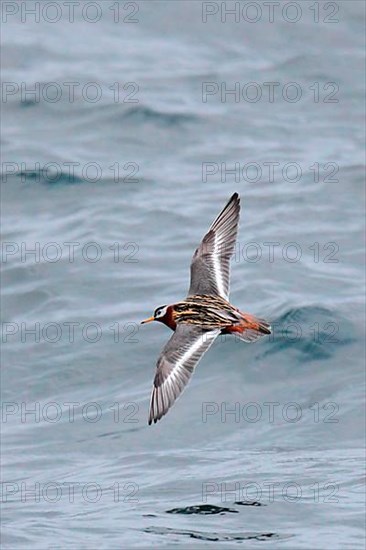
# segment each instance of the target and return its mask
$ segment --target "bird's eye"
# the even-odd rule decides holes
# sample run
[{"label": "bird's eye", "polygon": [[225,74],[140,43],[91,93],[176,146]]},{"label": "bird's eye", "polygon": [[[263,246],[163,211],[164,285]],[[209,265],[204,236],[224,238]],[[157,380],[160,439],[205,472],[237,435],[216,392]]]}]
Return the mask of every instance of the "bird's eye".
[{"label": "bird's eye", "polygon": [[155,318],[159,318],[164,316],[165,314],[166,309],[165,306],[163,307],[159,307],[161,308],[156,309],[154,316]]}]

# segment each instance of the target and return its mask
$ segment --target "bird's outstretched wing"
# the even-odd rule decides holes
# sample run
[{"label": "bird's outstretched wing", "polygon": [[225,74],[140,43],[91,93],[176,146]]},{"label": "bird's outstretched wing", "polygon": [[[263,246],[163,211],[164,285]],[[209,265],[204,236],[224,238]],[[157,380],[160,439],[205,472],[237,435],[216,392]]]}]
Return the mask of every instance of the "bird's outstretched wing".
[{"label": "bird's outstretched wing", "polygon": [[225,299],[228,299],[230,283],[230,261],[234,248],[237,236],[240,208],[240,198],[238,193],[234,193],[225,207],[215,220],[199,246],[194,253],[191,264],[191,281],[188,296],[198,294],[219,295]]},{"label": "bird's outstretched wing", "polygon": [[149,425],[153,422],[155,423],[165,415],[186,386],[193,372],[195,367],[203,355],[208,349],[220,332],[220,329],[203,330],[200,326],[183,323],[177,325],[177,327],[174,333],[163,349],[157,362],[157,370],[154,380],[150,403],[149,421]]}]

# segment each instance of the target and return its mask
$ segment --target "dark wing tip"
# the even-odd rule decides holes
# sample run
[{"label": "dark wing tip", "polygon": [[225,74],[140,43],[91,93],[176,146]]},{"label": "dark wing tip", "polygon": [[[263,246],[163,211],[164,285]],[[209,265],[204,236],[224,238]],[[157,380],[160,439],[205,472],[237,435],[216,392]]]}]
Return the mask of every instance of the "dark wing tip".
[{"label": "dark wing tip", "polygon": [[221,227],[227,226],[227,224],[238,224],[240,212],[240,196],[236,191],[231,197],[223,209],[215,219],[211,226],[209,231],[212,230],[217,231],[221,225]]},{"label": "dark wing tip", "polygon": [[218,217],[218,218],[223,217],[223,215],[228,213],[229,210],[231,215],[232,215],[240,210],[240,197],[239,195],[236,191],[230,198],[229,200]]},{"label": "dark wing tip", "polygon": [[159,387],[158,378],[159,373],[157,373],[154,380],[153,390],[152,390],[150,406],[149,414],[148,425],[155,424],[164,416],[166,415],[172,404],[171,402],[167,406],[164,402],[164,394],[159,392],[164,381],[162,379],[162,383]]},{"label": "dark wing tip", "polygon": [[235,192],[230,198],[227,204],[228,207],[231,203],[236,203],[239,207],[240,203],[240,196],[238,192]]}]

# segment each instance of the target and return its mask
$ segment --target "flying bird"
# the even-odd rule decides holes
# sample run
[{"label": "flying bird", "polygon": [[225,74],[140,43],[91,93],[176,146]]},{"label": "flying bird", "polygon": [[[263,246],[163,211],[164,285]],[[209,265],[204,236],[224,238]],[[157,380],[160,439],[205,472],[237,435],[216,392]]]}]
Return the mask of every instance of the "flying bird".
[{"label": "flying bird", "polygon": [[238,193],[234,193],[224,208],[214,221],[193,255],[190,269],[191,273],[190,287],[187,298],[178,302],[156,308],[153,315],[140,323],[155,321],[163,323],[174,331],[158,358],[151,396],[148,424],[155,423],[166,414],[186,386],[197,364],[219,334],[233,334],[245,342],[253,342],[265,335],[271,334],[271,326],[265,320],[243,312],[229,302],[230,268],[230,260],[235,246],[238,228],[240,211],[240,198]]}]

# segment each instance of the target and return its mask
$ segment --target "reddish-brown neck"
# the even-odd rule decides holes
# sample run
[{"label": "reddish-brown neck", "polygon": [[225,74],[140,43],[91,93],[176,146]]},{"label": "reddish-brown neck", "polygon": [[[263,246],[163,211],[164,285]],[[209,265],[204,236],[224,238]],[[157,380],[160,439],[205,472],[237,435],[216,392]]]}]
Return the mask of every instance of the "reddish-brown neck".
[{"label": "reddish-brown neck", "polygon": [[173,307],[168,305],[167,310],[165,316],[158,319],[156,319],[160,322],[161,322],[167,326],[172,330],[174,331],[176,328],[176,323],[174,319],[173,311]]}]

